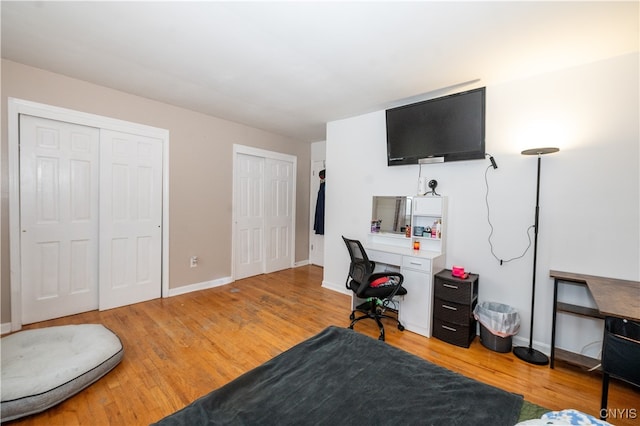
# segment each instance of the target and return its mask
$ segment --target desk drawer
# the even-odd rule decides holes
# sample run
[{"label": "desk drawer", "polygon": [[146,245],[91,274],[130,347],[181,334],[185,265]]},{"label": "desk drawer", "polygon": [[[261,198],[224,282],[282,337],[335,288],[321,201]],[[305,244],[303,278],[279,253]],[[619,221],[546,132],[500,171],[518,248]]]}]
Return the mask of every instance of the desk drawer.
[{"label": "desk drawer", "polygon": [[402,255],[393,253],[371,249],[367,249],[367,255],[370,260],[379,263],[391,265],[396,265],[400,266],[402,263]]},{"label": "desk drawer", "polygon": [[446,322],[468,326],[472,318],[472,313],[475,302],[472,306],[468,304],[461,304],[440,299],[436,297],[434,300],[434,317],[438,318]]},{"label": "desk drawer", "polygon": [[403,256],[402,261],[402,267],[405,268],[422,271],[423,272],[430,272],[431,268],[431,261],[428,259],[410,256]]}]

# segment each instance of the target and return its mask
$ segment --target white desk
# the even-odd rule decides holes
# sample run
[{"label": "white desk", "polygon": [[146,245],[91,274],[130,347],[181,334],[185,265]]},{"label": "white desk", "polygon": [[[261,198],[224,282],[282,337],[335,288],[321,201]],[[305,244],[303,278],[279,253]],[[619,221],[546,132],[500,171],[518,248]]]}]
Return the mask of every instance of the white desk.
[{"label": "white desk", "polygon": [[422,250],[414,250],[407,247],[370,242],[365,247],[369,259],[376,262],[376,270],[392,269],[400,271],[404,277],[403,287],[407,289],[407,295],[398,298],[399,302],[398,312],[400,321],[408,330],[427,337],[431,337],[431,330],[433,295],[433,274],[443,269],[445,256],[441,253]]}]

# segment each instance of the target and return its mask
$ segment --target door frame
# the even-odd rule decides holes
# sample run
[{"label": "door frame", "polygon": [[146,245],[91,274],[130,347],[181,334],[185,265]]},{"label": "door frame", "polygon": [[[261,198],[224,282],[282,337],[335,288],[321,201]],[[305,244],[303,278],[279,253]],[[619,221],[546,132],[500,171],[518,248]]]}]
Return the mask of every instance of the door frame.
[{"label": "door frame", "polygon": [[236,180],[237,160],[238,154],[250,155],[258,157],[274,159],[289,162],[293,164],[292,201],[292,223],[291,242],[291,252],[290,267],[295,267],[295,250],[296,228],[296,193],[297,171],[297,157],[293,155],[281,153],[237,144],[233,144],[232,175],[232,239],[232,252],[231,261],[232,281],[235,281],[236,275],[236,241],[235,237],[236,233],[236,204],[236,198],[237,184]]},{"label": "door frame", "polygon": [[161,297],[167,297],[169,293],[169,138],[169,130],[126,121],[20,99],[9,97],[7,118],[8,142],[9,206],[10,274],[11,300],[11,331],[19,331],[22,327],[22,309],[21,305],[22,291],[20,232],[20,186],[19,163],[19,116],[22,114],[104,129],[147,136],[160,139],[163,145],[162,210],[162,272]]}]

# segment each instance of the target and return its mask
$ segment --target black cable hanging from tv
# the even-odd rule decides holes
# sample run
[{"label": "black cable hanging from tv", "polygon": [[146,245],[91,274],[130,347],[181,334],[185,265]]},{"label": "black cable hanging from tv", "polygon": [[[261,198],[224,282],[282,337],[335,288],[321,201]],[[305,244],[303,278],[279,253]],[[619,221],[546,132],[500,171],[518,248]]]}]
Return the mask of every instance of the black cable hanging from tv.
[{"label": "black cable hanging from tv", "polygon": [[485,202],[487,210],[487,220],[490,230],[488,241],[490,248],[491,255],[498,261],[501,266],[504,264],[524,257],[532,245],[532,238],[531,240],[530,230],[534,229],[534,225],[529,226],[526,231],[528,239],[528,244],[521,255],[510,258],[505,260],[497,256],[494,251],[494,247],[491,239],[494,232],[494,227],[490,219],[489,191],[488,174],[489,170],[493,168],[494,170],[498,168],[497,164],[493,156],[487,153],[486,156],[489,157],[491,164],[486,168],[484,176],[486,192],[485,193]]}]

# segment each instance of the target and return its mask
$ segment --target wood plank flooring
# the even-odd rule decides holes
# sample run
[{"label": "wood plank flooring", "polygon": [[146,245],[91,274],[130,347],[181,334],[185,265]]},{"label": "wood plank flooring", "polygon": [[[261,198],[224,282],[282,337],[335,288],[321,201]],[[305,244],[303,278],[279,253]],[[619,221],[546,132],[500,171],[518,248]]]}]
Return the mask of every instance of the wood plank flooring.
[{"label": "wood plank flooring", "polygon": [[[314,266],[305,266],[271,274],[254,277],[216,288],[100,312],[96,311],[30,325],[26,329],[65,324],[102,323],[120,336],[125,348],[124,360],[106,376],[77,395],[43,413],[8,423],[12,425],[144,425],[158,420],[317,333],[330,325],[345,327],[349,325],[350,297],[321,287],[322,269]],[[573,408],[598,416],[600,400],[601,376],[560,364],[553,370],[546,366],[533,366],[519,360],[512,354],[497,353],[484,348],[477,337],[469,349],[459,348],[434,338],[428,339],[407,331],[401,332],[390,323],[386,328],[387,343],[472,378],[524,396],[528,401],[553,409]],[[610,422],[619,425],[640,425],[640,391],[615,379],[610,386],[609,407],[622,413]],[[377,338],[378,330],[373,321],[361,321],[356,327],[357,331]]]}]

